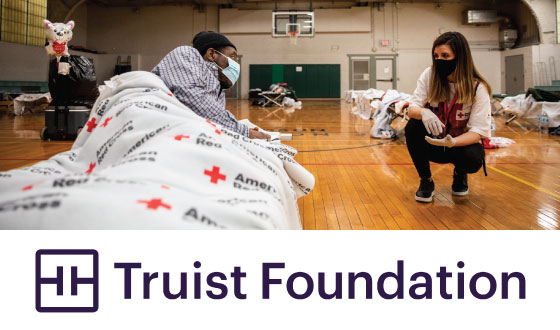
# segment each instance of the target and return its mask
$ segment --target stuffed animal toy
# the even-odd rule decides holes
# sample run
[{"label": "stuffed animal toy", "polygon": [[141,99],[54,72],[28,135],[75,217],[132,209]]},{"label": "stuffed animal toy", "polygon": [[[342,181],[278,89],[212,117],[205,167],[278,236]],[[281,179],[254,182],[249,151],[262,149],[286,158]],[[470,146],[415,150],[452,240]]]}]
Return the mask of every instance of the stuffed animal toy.
[{"label": "stuffed animal toy", "polygon": [[74,21],[70,21],[66,24],[62,23],[52,23],[48,20],[44,20],[45,32],[47,40],[47,44],[45,47],[48,55],[52,55],[56,56],[58,65],[58,73],[60,74],[67,75],[70,70],[70,65],[68,61],[69,54],[68,49],[68,43],[72,38],[73,35],[72,30],[75,25]]}]

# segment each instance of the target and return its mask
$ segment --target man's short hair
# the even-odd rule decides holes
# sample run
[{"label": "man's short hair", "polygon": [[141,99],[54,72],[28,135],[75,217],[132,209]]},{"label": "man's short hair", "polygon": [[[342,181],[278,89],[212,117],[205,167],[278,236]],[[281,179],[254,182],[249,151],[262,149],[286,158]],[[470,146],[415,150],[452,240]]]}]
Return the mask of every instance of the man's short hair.
[{"label": "man's short hair", "polygon": [[232,47],[237,50],[235,46],[231,42],[228,38],[221,34],[213,31],[200,31],[193,39],[193,47],[198,50],[201,55],[204,56],[209,48],[212,48],[216,50],[221,52],[224,48],[228,46]]}]

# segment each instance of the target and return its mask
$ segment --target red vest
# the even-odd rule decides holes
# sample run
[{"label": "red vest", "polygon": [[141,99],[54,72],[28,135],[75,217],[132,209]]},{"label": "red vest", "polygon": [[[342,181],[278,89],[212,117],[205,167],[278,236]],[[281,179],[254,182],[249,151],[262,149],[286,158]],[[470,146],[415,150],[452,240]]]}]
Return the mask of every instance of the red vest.
[{"label": "red vest", "polygon": [[[457,98],[457,94],[456,92],[450,104],[447,103],[447,101],[439,103],[437,108],[435,107],[431,107],[429,103],[425,106],[437,115],[441,122],[445,124],[445,130],[439,137],[443,138],[448,134],[454,137],[461,135],[466,132],[468,123],[470,116],[470,112],[462,112],[463,104],[456,102]],[[475,82],[475,94],[479,83]]]}]

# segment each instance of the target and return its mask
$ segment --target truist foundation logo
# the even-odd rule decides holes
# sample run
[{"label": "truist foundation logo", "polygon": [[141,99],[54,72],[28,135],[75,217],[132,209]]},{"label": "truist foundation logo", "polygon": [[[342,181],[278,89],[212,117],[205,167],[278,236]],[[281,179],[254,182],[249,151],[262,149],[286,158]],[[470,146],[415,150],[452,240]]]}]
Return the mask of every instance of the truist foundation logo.
[{"label": "truist foundation logo", "polygon": [[36,251],[36,274],[35,278],[36,296],[36,310],[43,313],[48,312],[96,312],[98,309],[99,289],[98,285],[99,263],[98,251],[94,250],[45,250]]}]

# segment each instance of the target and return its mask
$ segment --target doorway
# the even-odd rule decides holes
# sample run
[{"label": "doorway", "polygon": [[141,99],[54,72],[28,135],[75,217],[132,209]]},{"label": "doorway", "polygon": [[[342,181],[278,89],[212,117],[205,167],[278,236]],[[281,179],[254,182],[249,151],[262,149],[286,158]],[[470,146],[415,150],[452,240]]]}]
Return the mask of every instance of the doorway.
[{"label": "doorway", "polygon": [[505,56],[505,64],[506,68],[505,72],[506,88],[506,94],[512,95],[516,95],[521,94],[525,92],[524,77],[524,59],[523,55],[516,55],[512,56]]},{"label": "doorway", "polygon": [[369,89],[370,83],[370,57],[366,57],[362,58],[357,57],[351,59],[352,84],[352,89],[359,90],[365,90]]},{"label": "doorway", "polygon": [[382,55],[384,54],[374,55],[349,55],[349,69],[350,73],[349,78],[349,86],[351,90],[365,90],[372,88],[383,90],[396,89],[397,85],[396,70],[396,55],[392,54]]}]

